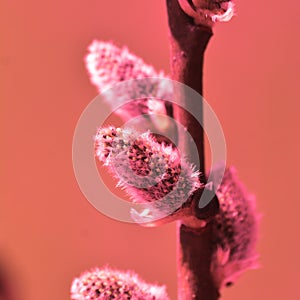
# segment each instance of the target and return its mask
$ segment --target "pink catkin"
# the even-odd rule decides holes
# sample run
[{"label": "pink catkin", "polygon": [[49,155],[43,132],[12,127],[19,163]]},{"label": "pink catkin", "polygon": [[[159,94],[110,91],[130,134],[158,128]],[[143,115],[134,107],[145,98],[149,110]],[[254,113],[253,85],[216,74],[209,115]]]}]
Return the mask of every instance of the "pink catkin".
[{"label": "pink catkin", "polygon": [[93,84],[98,88],[99,92],[115,83],[127,80],[151,77],[166,77],[163,72],[156,72],[152,66],[148,65],[140,58],[130,52],[127,47],[119,48],[111,42],[107,42],[94,40],[88,48],[88,53],[85,59],[86,66]]},{"label": "pink catkin", "polygon": [[174,211],[182,205],[197,188],[201,187],[199,180],[199,173],[194,170],[193,166],[181,158],[176,148],[171,145],[167,145],[155,141],[150,133],[139,135],[135,132],[129,129],[122,129],[111,127],[100,128],[95,138],[95,152],[97,158],[110,168],[113,174],[119,181],[118,185],[125,189],[134,202],[144,203],[147,202],[152,204],[153,209],[157,212],[167,212]]},{"label": "pink catkin", "polygon": [[228,285],[236,281],[237,277],[249,269],[253,269],[258,267],[258,256],[255,249],[258,235],[258,226],[260,215],[256,212],[255,201],[255,197],[247,192],[242,183],[238,180],[235,169],[232,167],[226,170],[221,184],[218,188],[216,193],[220,204],[220,210],[214,220],[214,235],[215,243],[218,245],[216,251],[212,265],[212,271],[215,275],[218,286]]},{"label": "pink catkin", "polygon": [[102,269],[96,268],[90,271],[82,273],[80,277],[74,279],[71,288],[71,300],[107,300],[111,299],[126,300],[169,300],[165,287],[147,283],[136,274],[130,271],[124,272],[118,270],[114,270],[106,267]]},{"label": "pink catkin", "polygon": [[[152,66],[148,65],[140,58],[129,52],[128,47],[119,48],[111,42],[107,42],[94,40],[88,48],[88,53],[85,58],[86,67],[89,74],[91,82],[97,87],[99,93],[101,93],[106,103],[114,107],[121,105],[117,110],[113,111],[126,121],[143,114],[157,115],[158,114],[166,115],[165,102],[159,99],[165,99],[165,96],[172,94],[172,87],[160,82],[159,78],[164,78],[168,77],[162,71],[157,73]],[[126,84],[113,89],[107,89],[121,82],[127,81],[132,80]],[[143,82],[131,81],[135,79],[143,79],[146,78],[152,78]],[[151,121],[145,118],[142,122],[147,122],[146,126],[151,127]]]}]

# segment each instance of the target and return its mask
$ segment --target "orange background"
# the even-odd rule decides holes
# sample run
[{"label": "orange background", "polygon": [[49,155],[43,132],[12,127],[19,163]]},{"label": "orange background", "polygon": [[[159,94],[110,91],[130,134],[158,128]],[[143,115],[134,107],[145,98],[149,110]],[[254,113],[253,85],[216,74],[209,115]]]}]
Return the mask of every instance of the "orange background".
[{"label": "orange background", "polygon": [[[97,94],[87,77],[83,61],[87,46],[93,38],[111,40],[128,45],[131,50],[159,69],[169,70],[169,56],[165,2],[161,0],[100,1],[92,0],[62,1],[13,0],[0,2],[1,140],[0,262],[5,265],[20,299],[37,300],[67,299],[72,278],[87,268],[107,263],[121,269],[132,268],[147,280],[167,284],[171,298],[176,299],[175,223],[152,230],[117,222],[98,213],[81,194],[73,174],[71,152],[73,132],[77,121],[83,109]],[[242,179],[251,191],[257,194],[259,209],[264,215],[259,246],[262,269],[246,273],[235,286],[223,292],[223,300],[284,299],[293,300],[300,299],[299,281],[300,267],[299,216],[300,202],[298,198],[299,158],[299,44],[298,4],[297,0],[270,2],[254,0],[238,2],[238,16],[228,24],[218,24],[206,54],[205,71],[205,96],[222,122],[228,145],[228,163],[236,166]]]}]

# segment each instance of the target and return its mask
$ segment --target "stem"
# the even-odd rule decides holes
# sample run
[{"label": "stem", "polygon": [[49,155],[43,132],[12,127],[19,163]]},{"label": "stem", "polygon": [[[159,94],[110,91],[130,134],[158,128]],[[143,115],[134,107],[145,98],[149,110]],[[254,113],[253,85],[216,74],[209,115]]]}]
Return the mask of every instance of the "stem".
[{"label": "stem", "polygon": [[[167,0],[167,5],[169,21],[171,52],[171,64],[172,78],[187,85],[202,95],[202,83],[203,67],[204,53],[207,45],[212,35],[212,30],[208,27],[193,24],[193,19],[186,15],[181,9],[177,0]],[[187,130],[193,138],[197,148],[197,153],[190,153],[190,143],[192,142],[187,139],[186,135],[182,136],[180,141],[187,156],[195,163],[199,158],[200,166],[200,172],[205,175],[204,146],[203,129],[199,121],[195,120],[188,112],[180,107],[174,106],[174,116]],[[199,96],[199,103],[189,103],[187,98],[181,97],[181,106],[193,111],[196,111],[202,122],[203,117],[202,108],[202,100]]]},{"label": "stem", "polygon": [[[189,300],[193,299],[202,300],[215,300],[219,298],[219,291],[215,284],[210,268],[214,246],[210,221],[204,228],[197,228],[199,223],[196,218],[201,218],[201,214],[208,218],[215,214],[218,208],[218,201],[216,197],[202,210],[198,209],[197,201],[199,194],[198,192],[193,199],[191,204],[192,210],[191,218],[178,223],[178,299],[183,300]],[[185,14],[180,7],[177,0],[167,0],[167,5],[170,33],[172,78],[189,86],[202,95],[203,84],[202,80],[203,76],[203,67],[204,53],[208,43],[212,35],[212,31],[210,27],[195,25],[192,18]],[[174,106],[174,118],[180,122],[190,134],[194,141],[190,141],[186,134],[179,135],[179,141],[181,148],[192,162],[200,161],[200,171],[202,174],[201,182],[205,182],[204,141],[203,129],[199,121],[192,117],[190,113],[178,106]],[[199,96],[199,101],[195,103],[188,103],[188,98],[183,95],[180,99],[181,106],[198,113],[203,124],[203,113],[202,100]],[[195,142],[198,153],[192,153],[190,144]]]},{"label": "stem", "polygon": [[215,285],[210,271],[211,259],[211,254],[214,250],[211,231],[211,222],[203,229],[193,230],[178,222],[178,226],[179,240],[177,252],[178,258],[178,299],[181,300],[199,299],[204,300],[215,300],[219,298],[219,292]]},{"label": "stem", "polygon": [[0,299],[3,300],[11,300],[15,299],[15,292],[11,287],[11,285],[9,281],[10,278],[8,278],[7,274],[3,272],[2,268],[0,274]]}]

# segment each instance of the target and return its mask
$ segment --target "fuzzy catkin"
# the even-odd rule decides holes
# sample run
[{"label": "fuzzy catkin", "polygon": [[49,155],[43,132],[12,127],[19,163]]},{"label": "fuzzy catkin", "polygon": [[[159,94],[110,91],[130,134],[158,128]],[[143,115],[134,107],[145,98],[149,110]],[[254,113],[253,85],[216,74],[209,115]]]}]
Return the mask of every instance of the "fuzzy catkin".
[{"label": "fuzzy catkin", "polygon": [[[130,52],[127,47],[118,47],[111,42],[94,40],[88,48],[88,53],[85,58],[86,67],[90,77],[91,82],[97,87],[99,93],[101,93],[106,103],[115,108],[120,107],[113,111],[126,121],[131,118],[146,114],[155,115],[159,114],[166,115],[166,105],[171,105],[165,103],[166,95],[172,94],[172,86],[160,81],[159,78],[164,78],[168,77],[162,71],[158,72],[151,66],[147,64],[140,58]],[[147,126],[151,126],[151,122],[145,117],[142,122],[147,122]],[[115,85],[120,82],[126,82],[121,86]],[[133,79],[146,79],[142,81],[136,81]],[[114,86],[114,84],[116,88],[109,89]]]},{"label": "fuzzy catkin", "polygon": [[90,271],[85,272],[73,281],[71,288],[71,300],[107,300],[111,299],[126,300],[167,300],[169,299],[164,286],[160,286],[153,284],[148,284],[133,272],[128,271],[126,272],[115,270],[106,267],[102,269],[96,268]]},{"label": "fuzzy catkin", "polygon": [[195,171],[193,166],[180,157],[178,150],[172,145],[156,142],[149,132],[139,135],[131,129],[121,129],[110,126],[99,129],[95,138],[95,149],[96,157],[105,164],[119,181],[118,185],[125,189],[131,198],[133,202],[141,203],[150,202],[155,211],[163,213],[173,212],[177,209],[180,208],[196,189],[201,187],[199,180],[199,173]]},{"label": "fuzzy catkin", "polygon": [[85,59],[86,66],[91,78],[92,83],[96,85],[100,91],[115,83],[132,79],[139,79],[149,77],[166,77],[163,72],[157,72],[152,66],[148,65],[140,58],[130,52],[127,47],[119,47],[111,42],[109,42],[94,40],[88,48],[88,53]]},{"label": "fuzzy catkin", "polygon": [[257,243],[259,215],[256,211],[254,196],[248,193],[242,183],[238,180],[235,169],[233,167],[226,169],[222,182],[216,192],[220,205],[220,210],[213,221],[214,231],[214,239],[217,246],[212,265],[212,270],[215,276],[218,285],[222,286],[229,285],[236,281],[237,277],[248,269],[253,269],[258,267],[258,258],[255,247]]}]

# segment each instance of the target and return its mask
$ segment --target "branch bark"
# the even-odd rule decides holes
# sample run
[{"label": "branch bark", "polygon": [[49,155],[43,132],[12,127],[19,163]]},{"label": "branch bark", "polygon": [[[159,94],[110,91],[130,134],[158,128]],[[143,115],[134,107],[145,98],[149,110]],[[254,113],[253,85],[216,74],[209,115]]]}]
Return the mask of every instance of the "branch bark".
[{"label": "branch bark", "polygon": [[[167,5],[170,34],[171,58],[171,65],[172,79],[184,83],[202,95],[203,89],[203,81],[202,83],[204,53],[212,34],[211,28],[194,24],[192,19],[182,11],[177,0],[167,0]],[[199,159],[200,165],[200,171],[205,175],[204,146],[203,129],[200,123],[196,120],[185,110],[175,105],[174,110],[174,116],[187,130],[192,136],[197,147],[198,153],[190,153],[190,142],[186,137],[182,137],[180,142],[191,160],[195,162]],[[183,96],[180,100],[183,106],[198,112],[196,113],[203,120],[203,110],[201,96],[198,103],[189,103],[187,98]]]},{"label": "branch bark", "polygon": [[210,222],[203,230],[199,229],[197,230],[189,228],[183,224],[178,222],[178,235],[179,239],[178,244],[178,300],[189,300],[193,299],[202,300],[218,300],[220,295],[213,279],[213,276],[210,271],[211,260],[211,256],[214,251],[214,244],[212,238],[212,228]]},{"label": "branch bark", "polygon": [[[202,300],[215,300],[219,298],[219,292],[210,269],[212,257],[215,250],[214,247],[211,224],[209,222],[203,229],[197,226],[202,223],[196,220],[202,217],[208,218],[214,215],[218,209],[218,201],[216,197],[201,211],[198,206],[199,195],[201,192],[196,194],[191,203],[193,215],[188,221],[178,221],[178,300],[189,300],[193,299]],[[212,28],[194,24],[193,19],[184,13],[179,5],[178,0],[167,0],[167,7],[170,32],[171,60],[172,79],[184,83],[202,95],[203,89],[203,63],[205,50],[212,35]],[[187,135],[179,135],[179,144],[191,162],[200,161],[201,182],[205,182],[204,137],[203,129],[200,123],[203,123],[203,112],[202,97],[195,103],[188,103],[188,98],[181,94],[180,102],[181,106],[174,106],[174,117],[179,123],[185,127],[192,137],[194,141],[190,141]],[[201,122],[192,117],[190,113],[184,109],[182,107],[187,107],[193,111],[197,111]],[[195,143],[197,148],[197,153],[192,153],[191,143]]]}]

